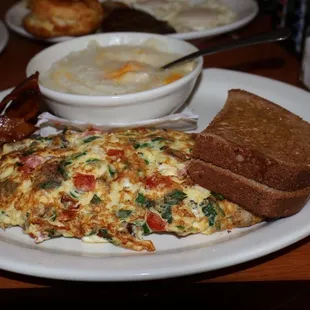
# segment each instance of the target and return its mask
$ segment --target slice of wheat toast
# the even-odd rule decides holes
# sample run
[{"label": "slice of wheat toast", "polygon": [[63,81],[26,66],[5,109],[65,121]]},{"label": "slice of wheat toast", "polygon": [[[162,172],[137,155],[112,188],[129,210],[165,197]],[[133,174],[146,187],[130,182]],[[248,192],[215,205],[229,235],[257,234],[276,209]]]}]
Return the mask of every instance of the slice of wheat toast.
[{"label": "slice of wheat toast", "polygon": [[[293,191],[310,186],[310,124],[298,116],[278,105],[254,94],[238,89],[233,89],[228,92],[228,97],[224,106],[211,122],[208,127],[197,136],[193,154],[194,158],[200,159],[249,178],[273,188],[286,191]],[[309,103],[309,114],[310,112],[310,101]]]},{"label": "slice of wheat toast", "polygon": [[309,199],[310,195],[310,187],[290,192],[274,189],[240,175],[234,173],[229,170],[218,167],[212,164],[197,159],[190,161],[187,170],[192,181],[201,186],[222,195],[227,199],[237,204],[254,215],[261,216],[267,219],[276,219],[291,216],[299,212],[305,205]]}]

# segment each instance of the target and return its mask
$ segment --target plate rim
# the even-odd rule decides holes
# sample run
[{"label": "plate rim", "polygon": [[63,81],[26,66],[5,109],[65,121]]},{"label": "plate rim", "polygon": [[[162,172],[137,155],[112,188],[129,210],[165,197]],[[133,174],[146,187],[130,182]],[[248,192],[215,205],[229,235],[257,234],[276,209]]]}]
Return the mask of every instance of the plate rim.
[{"label": "plate rim", "polygon": [[[167,35],[177,39],[184,40],[191,40],[205,38],[209,38],[233,31],[242,27],[249,23],[258,15],[259,11],[259,7],[255,0],[247,0],[246,1],[250,2],[253,7],[252,13],[245,17],[235,22],[225,25],[210,29],[199,31],[186,32],[182,33],[167,34]],[[4,19],[8,27],[15,32],[25,37],[38,41],[53,43],[57,43],[61,42],[75,38],[74,36],[63,36],[54,38],[46,39],[38,38],[27,32],[23,27],[19,27],[12,23],[11,22],[10,17],[13,13],[16,8],[24,4],[22,0],[14,4],[6,11]],[[100,0],[101,2],[106,0]]]},{"label": "plate rim", "polygon": [[[251,22],[258,14],[259,12],[259,7],[257,3],[253,0],[246,0],[250,2],[253,7],[253,12],[244,18],[232,23],[214,28],[200,31],[187,32],[183,33],[169,34],[169,36],[180,39],[187,40],[197,39],[204,38],[210,38],[214,36],[217,36],[222,34],[231,32],[244,26]],[[207,32],[207,37],[206,35]]]},{"label": "plate rim", "polygon": [[[160,264],[156,266],[146,264],[150,269],[140,270],[135,264],[143,259],[144,255],[132,255],[116,257],[115,263],[121,263],[125,260],[129,265],[135,267],[128,271],[119,269],[116,275],[114,270],[104,270],[108,257],[89,257],[66,255],[28,248],[22,248],[18,246],[0,241],[0,268],[6,270],[37,277],[63,280],[98,281],[136,281],[162,279],[185,276],[208,272],[233,266],[259,258],[287,247],[309,236],[310,232],[310,222],[306,220],[304,214],[310,214],[310,202],[296,215],[267,224],[257,230],[217,244],[211,247],[207,245],[201,248],[187,249],[170,253],[155,254],[147,254],[146,258],[154,256]],[[234,75],[242,78],[263,81],[300,92],[310,98],[310,93],[303,89],[277,80],[253,74],[224,69],[209,68],[203,70],[202,82],[206,74],[214,76],[214,74]],[[222,254],[228,255],[228,248],[243,244],[243,251],[245,243],[247,250],[242,253],[232,253],[231,257],[215,256]],[[185,266],[175,264],[182,259],[183,255],[190,259],[194,258],[195,264],[191,264],[189,260]],[[20,261],[16,255],[13,259],[9,256],[17,251],[29,261]],[[276,231],[275,236],[270,240],[264,238],[270,232]],[[65,265],[57,267],[57,259],[63,257]],[[304,221],[305,224],[300,227],[291,225],[296,222]],[[212,267],[208,266],[207,257],[213,258]],[[34,250],[37,257],[28,265]],[[92,266],[100,266],[104,267],[94,270]],[[249,237],[252,242],[250,245],[246,244]],[[78,266],[86,268],[77,272]],[[288,235],[283,234],[283,231],[291,231]],[[0,91],[0,96],[7,90]],[[68,266],[68,258],[72,260]],[[280,232],[275,228],[281,227]],[[213,257],[217,258],[216,263]]]},{"label": "plate rim", "polygon": [[0,52],[1,54],[6,47],[8,43],[9,39],[9,33],[7,28],[5,22],[4,23],[1,19],[0,22],[0,26],[2,33],[3,31],[4,36],[5,37],[1,39],[0,44]]}]

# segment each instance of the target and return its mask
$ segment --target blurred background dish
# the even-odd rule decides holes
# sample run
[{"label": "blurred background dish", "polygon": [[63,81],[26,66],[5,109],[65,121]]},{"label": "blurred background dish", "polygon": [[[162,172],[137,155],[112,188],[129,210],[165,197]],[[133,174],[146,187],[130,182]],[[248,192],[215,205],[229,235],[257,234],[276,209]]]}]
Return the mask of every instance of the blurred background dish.
[{"label": "blurred background dish", "polygon": [[49,38],[59,37],[64,35],[73,36],[77,36],[86,35],[95,32],[100,26],[103,16],[103,9],[99,0],[74,0],[69,1],[57,0],[32,0],[26,3],[26,7],[29,8],[29,12],[25,16],[22,21],[22,25],[28,32],[36,37]]},{"label": "blurred background dish", "polygon": [[0,54],[6,46],[8,42],[9,36],[9,34],[5,24],[1,21],[0,22]]},{"label": "blurred background dish", "polygon": [[[190,0],[186,1],[182,0],[177,1],[167,0],[154,1],[146,0],[97,0],[101,2],[103,9],[103,23],[95,30],[90,28],[88,33],[101,32],[105,32],[136,31],[163,34],[185,40],[211,37],[232,31],[244,26],[253,20],[259,12],[259,8],[255,0],[223,0],[219,1],[211,0]],[[58,34],[52,37],[39,37],[29,28],[26,30],[24,26],[24,20],[34,7],[33,2],[23,0],[12,6],[6,13],[5,20],[9,28],[23,36],[34,39],[44,40],[52,43],[64,41],[73,38],[71,35],[62,35]],[[36,0],[41,5],[45,5],[50,2],[57,6],[62,5],[60,0]],[[96,0],[88,0],[85,2],[90,2]]]}]

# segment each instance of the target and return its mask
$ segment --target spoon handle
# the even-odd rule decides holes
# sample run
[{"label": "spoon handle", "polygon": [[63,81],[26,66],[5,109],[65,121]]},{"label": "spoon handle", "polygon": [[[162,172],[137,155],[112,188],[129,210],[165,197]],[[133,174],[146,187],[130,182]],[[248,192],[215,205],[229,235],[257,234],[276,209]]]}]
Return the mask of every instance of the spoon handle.
[{"label": "spoon handle", "polygon": [[281,41],[287,39],[291,34],[290,29],[286,28],[278,28],[278,29],[268,32],[253,35],[249,37],[243,38],[219,45],[199,50],[198,51],[185,56],[167,64],[162,67],[162,69],[166,69],[178,63],[189,60],[193,58],[205,55],[213,54],[219,52],[233,49],[247,46],[251,45],[255,45],[268,42]]}]

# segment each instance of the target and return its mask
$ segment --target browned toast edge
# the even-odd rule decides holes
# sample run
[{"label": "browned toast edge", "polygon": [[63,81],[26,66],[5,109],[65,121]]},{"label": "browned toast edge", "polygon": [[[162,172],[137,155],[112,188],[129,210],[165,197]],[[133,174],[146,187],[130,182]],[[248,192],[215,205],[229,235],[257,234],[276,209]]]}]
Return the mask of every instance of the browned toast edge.
[{"label": "browned toast edge", "polygon": [[256,215],[265,217],[270,219],[274,219],[291,216],[299,212],[306,204],[310,196],[310,187],[291,192],[277,190],[255,181],[248,179],[241,175],[236,174],[228,170],[200,160],[194,159],[189,162],[187,169],[189,176],[193,182],[211,191],[216,192],[222,195],[227,199],[237,204],[246,210]]}]

